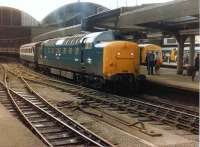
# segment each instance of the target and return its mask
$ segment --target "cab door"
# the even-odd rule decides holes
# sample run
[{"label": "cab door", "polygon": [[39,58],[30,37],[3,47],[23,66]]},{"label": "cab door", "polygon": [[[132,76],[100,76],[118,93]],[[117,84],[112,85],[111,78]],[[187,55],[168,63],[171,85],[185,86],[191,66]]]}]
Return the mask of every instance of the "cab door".
[{"label": "cab door", "polygon": [[81,68],[81,71],[84,72],[85,72],[86,68],[85,62],[85,58],[84,54],[85,50],[85,42],[87,38],[84,38],[81,44],[80,50],[81,48],[80,55],[80,62],[81,66],[80,64]]},{"label": "cab door", "polygon": [[93,42],[88,40],[90,38],[85,38],[82,43],[81,59],[81,67],[83,72],[87,72],[89,74],[95,74],[96,72],[96,67],[97,69],[95,62],[96,62],[95,55],[96,54],[95,51]]}]

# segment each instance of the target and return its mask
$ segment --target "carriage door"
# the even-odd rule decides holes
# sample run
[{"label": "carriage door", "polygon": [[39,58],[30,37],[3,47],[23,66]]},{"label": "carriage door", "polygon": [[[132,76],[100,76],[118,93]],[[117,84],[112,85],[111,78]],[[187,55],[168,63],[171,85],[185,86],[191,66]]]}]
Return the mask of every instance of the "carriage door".
[{"label": "carriage door", "polygon": [[36,45],[32,48],[33,53],[33,57],[35,64],[37,64],[38,58],[37,54],[37,50]]},{"label": "carriage door", "polygon": [[36,53],[38,60],[37,60],[39,64],[42,64],[44,59],[44,45],[42,45],[38,47],[38,50],[36,50]]}]

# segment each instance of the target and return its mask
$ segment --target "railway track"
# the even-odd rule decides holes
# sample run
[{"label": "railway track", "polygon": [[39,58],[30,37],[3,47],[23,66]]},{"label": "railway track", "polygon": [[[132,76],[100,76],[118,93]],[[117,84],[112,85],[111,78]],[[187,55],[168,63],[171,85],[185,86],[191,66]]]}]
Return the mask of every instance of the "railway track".
[{"label": "railway track", "polygon": [[27,125],[45,144],[52,147],[57,146],[61,147],[70,146],[97,146],[101,147],[108,146],[114,146],[114,145],[93,133],[67,116],[56,108],[50,104],[43,98],[34,91],[22,76],[21,76],[19,80],[24,87],[24,89],[15,87],[8,87],[8,85],[12,86],[7,81],[9,77],[7,72],[5,68],[4,81],[0,83],[0,98],[1,98],[0,102],[11,112]]},{"label": "railway track", "polygon": [[[131,97],[132,99],[141,100],[157,105],[165,107],[179,111],[184,111],[182,112],[188,113],[194,115],[199,115],[199,111],[197,110],[195,110],[185,106],[186,105],[177,104],[173,104],[163,99],[157,98],[147,95],[137,95],[133,97]],[[91,90],[93,90],[92,89],[70,83],[62,82],[63,81],[53,79],[45,76],[37,72],[31,71],[33,73],[23,72],[23,76],[28,80],[33,79],[39,79],[50,82],[50,83],[55,84],[55,83],[60,85],[59,86],[65,85],[68,86],[74,86],[81,89],[85,88]],[[16,71],[19,73],[20,73],[20,71]],[[13,71],[12,74],[14,74]]]},{"label": "railway track", "polygon": [[6,107],[9,112],[14,116],[18,118],[18,117],[15,105],[12,103],[11,99],[10,99],[5,87],[4,88],[2,81],[0,84],[0,103],[5,107]]},{"label": "railway track", "polygon": [[[53,79],[49,79],[42,77],[40,81],[38,79],[39,77],[29,73],[29,77],[25,75],[26,80],[33,82],[36,82],[45,84],[52,87],[60,89],[78,96],[84,99],[84,103],[93,107],[107,108],[112,109],[118,111],[123,111],[133,117],[142,118],[141,121],[157,121],[166,124],[168,124],[175,127],[189,131],[195,134],[199,134],[199,113],[183,107],[184,106],[177,106],[166,102],[156,101],[156,103],[152,102],[142,101],[142,97],[136,96],[132,98],[129,98],[115,95],[102,92],[92,89],[73,84],[55,80]],[[31,74],[33,78],[30,78]]]},{"label": "railway track", "polygon": [[100,93],[92,90],[93,91],[88,91],[84,90],[84,92],[79,90],[74,90],[72,89],[67,91],[70,92],[83,98],[86,104],[91,106],[92,107],[97,107],[110,109],[118,111],[129,114],[130,116],[135,117],[142,118],[138,120],[140,121],[158,121],[163,123],[166,124],[189,131],[195,134],[198,134],[199,130],[199,116],[190,114],[185,112],[176,110],[171,108],[160,106],[145,102],[124,97],[105,94]]},{"label": "railway track", "polygon": [[197,112],[186,109],[180,106],[177,106],[171,105],[167,103],[163,103],[155,104],[143,101],[133,98],[129,98],[110,94],[83,87],[77,86],[78,85],[67,84],[68,88],[64,88],[62,83],[61,85],[61,83],[55,85],[55,81],[54,83],[47,83],[30,79],[26,79],[31,82],[42,83],[49,86],[63,90],[72,94],[78,96],[84,100],[85,105],[89,105],[94,108],[94,107],[101,108],[110,109],[118,111],[125,111],[122,113],[126,113],[133,117],[142,118],[138,120],[140,121],[157,121],[162,123],[165,124],[189,131],[195,134],[198,134],[199,130],[199,117]]},{"label": "railway track", "polygon": [[185,105],[177,104],[178,103],[174,104],[173,104],[167,101],[168,100],[160,99],[157,97],[156,98],[152,96],[146,95],[138,95],[135,97],[137,100],[141,100],[142,99],[150,103],[164,107],[165,107],[179,111],[193,115],[199,116],[199,110],[197,109],[188,108],[187,106],[187,109]]}]

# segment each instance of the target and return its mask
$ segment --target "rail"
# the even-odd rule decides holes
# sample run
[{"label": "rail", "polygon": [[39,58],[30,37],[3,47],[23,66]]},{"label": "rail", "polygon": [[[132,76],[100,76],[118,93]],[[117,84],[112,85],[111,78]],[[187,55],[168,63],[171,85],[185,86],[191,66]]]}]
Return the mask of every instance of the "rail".
[{"label": "rail", "polygon": [[46,144],[49,146],[66,145],[76,145],[93,146],[97,146],[101,147],[106,146],[115,146],[99,136],[95,134],[67,116],[49,103],[32,89],[31,87],[21,75],[20,80],[24,85],[28,92],[22,92],[17,90],[13,88],[12,89],[8,87],[8,83],[7,81],[8,77],[7,72],[8,72],[5,67],[3,67],[4,71],[4,75],[3,82],[0,84],[5,88],[9,98],[10,98],[11,102],[16,109],[17,113],[22,121]]}]

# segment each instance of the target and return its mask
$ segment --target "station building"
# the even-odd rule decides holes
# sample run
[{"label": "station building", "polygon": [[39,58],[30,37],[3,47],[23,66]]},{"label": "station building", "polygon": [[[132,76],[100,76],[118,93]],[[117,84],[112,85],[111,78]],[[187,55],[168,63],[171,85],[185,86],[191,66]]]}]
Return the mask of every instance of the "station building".
[{"label": "station building", "polygon": [[24,12],[13,8],[7,7],[0,7],[0,50],[1,54],[17,55],[19,47],[22,44],[27,43],[31,41],[31,27],[34,27],[39,26],[39,22],[31,16],[28,14]]},{"label": "station building", "polygon": [[[137,38],[138,34],[145,32],[157,31],[162,33],[163,36],[167,35],[172,36],[177,39],[178,57],[177,73],[181,74],[183,71],[183,65],[184,45],[187,38],[190,42],[190,65],[193,66],[193,60],[195,53],[194,49],[195,43],[195,35],[199,35],[198,4],[198,0],[178,0],[161,4],[144,5],[133,7],[123,7],[108,11],[108,9],[97,4],[92,3],[78,2],[62,6],[45,17],[40,24],[32,17],[24,12],[10,8],[1,8],[0,19],[0,29],[4,30],[0,37],[0,48],[11,48],[16,49],[22,44],[32,41],[38,41],[80,33],[82,30],[87,31],[94,31],[98,28],[100,30],[112,29],[131,34],[131,33],[135,33]],[[9,49],[8,53],[12,51]]]},{"label": "station building", "polygon": [[52,12],[48,15],[41,21],[41,25],[45,27],[54,27],[55,29],[51,31],[47,31],[38,35],[33,35],[33,41],[39,41],[54,38],[59,37],[63,37],[69,35],[69,36],[75,34],[79,33],[82,31],[82,27],[81,24],[84,18],[86,18],[90,16],[98,14],[102,12],[108,11],[109,9],[100,5],[94,3],[86,2],[78,2],[76,3],[68,4],[61,7]]},{"label": "station building", "polygon": [[42,25],[49,26],[64,27],[71,26],[79,24],[81,24],[82,19],[87,17],[93,15],[100,13],[100,12],[109,10],[107,8],[97,4],[88,2],[76,2],[78,3],[73,3],[65,5],[59,8],[52,12],[43,19],[41,23]]},{"label": "station building", "polygon": [[[86,2],[79,2],[65,5],[59,8],[52,12],[48,15],[40,22],[25,12],[14,8],[6,7],[0,7],[0,32],[1,30],[0,37],[0,53],[5,54],[17,56],[19,55],[19,47],[23,44],[31,42],[36,36],[36,41],[42,40],[69,35],[71,35],[77,32],[77,33],[81,31],[81,27],[79,25],[74,29],[70,28],[70,29],[66,31],[68,33],[63,33],[63,29],[60,30],[60,32],[57,30],[64,27],[73,26],[81,23],[82,19],[91,15],[94,15],[100,12],[108,10],[108,9],[104,7],[97,4]],[[52,35],[51,31],[56,33]],[[41,39],[40,34],[42,34],[42,39]],[[37,36],[39,39],[37,40]]]}]

